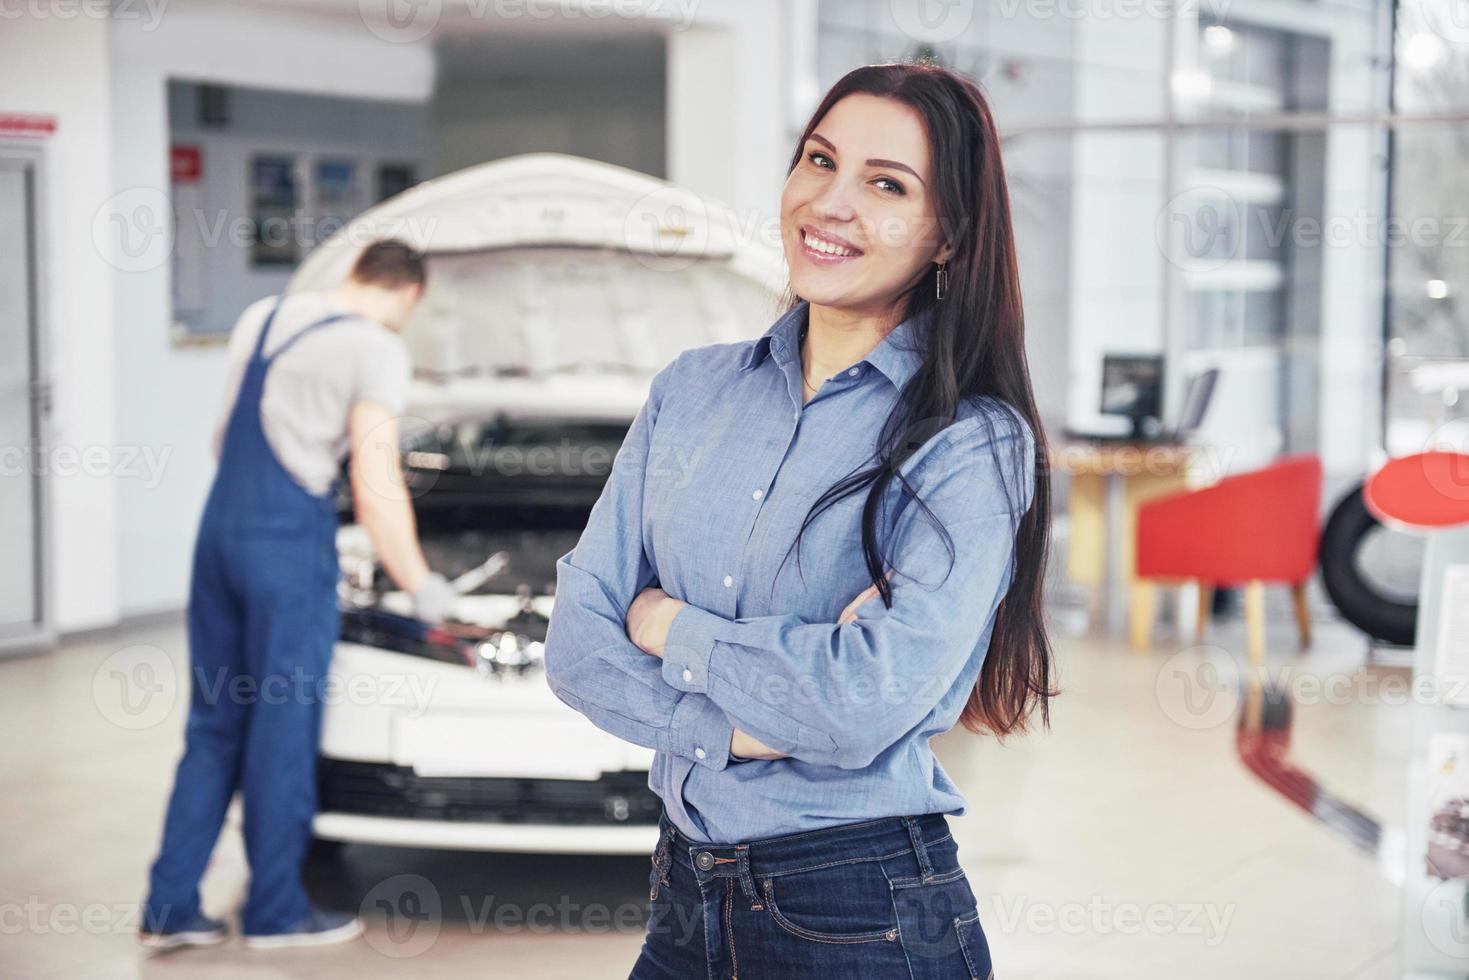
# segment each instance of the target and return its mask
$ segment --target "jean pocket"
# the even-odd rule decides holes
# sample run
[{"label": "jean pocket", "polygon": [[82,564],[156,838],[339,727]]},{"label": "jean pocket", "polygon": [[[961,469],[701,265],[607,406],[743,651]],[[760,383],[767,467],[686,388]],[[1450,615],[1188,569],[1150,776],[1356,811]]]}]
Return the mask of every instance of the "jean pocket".
[{"label": "jean pocket", "polygon": [[956,916],[953,924],[958,943],[970,975],[973,980],[993,980],[992,960],[986,937],[980,924],[978,911],[966,916]]},{"label": "jean pocket", "polygon": [[813,871],[766,877],[759,881],[765,908],[776,925],[791,935],[813,942],[844,944],[897,941],[899,933],[893,910],[891,889],[881,868],[873,861]]},{"label": "jean pocket", "polygon": [[984,979],[988,970],[988,953],[978,921],[977,903],[963,870],[955,867],[938,873],[927,881],[917,878],[895,882],[893,897],[900,925],[903,945],[910,958],[916,977],[949,976],[958,965],[961,951],[970,975]]}]

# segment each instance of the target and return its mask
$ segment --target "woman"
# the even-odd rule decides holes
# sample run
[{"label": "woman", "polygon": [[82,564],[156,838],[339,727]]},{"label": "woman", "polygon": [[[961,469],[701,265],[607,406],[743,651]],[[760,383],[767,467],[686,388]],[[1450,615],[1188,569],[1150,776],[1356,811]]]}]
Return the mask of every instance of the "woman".
[{"label": "woman", "polygon": [[650,882],[653,915],[634,977],[989,977],[989,948],[944,815],[964,813],[965,801],[933,756],[928,740],[958,722],[998,736],[1022,729],[1035,707],[1046,717],[1052,666],[1040,605],[1050,506],[1043,440],[1024,359],[1021,303],[1007,195],[995,124],[974,84],[930,63],[860,67],[839,81],[816,110],[794,155],[781,201],[781,227],[795,301],[760,339],[688,350],[657,374],[577,547],[558,562],[558,600],[545,645],[548,680],[558,696],[608,732],[657,750],[649,779],[665,806]]}]

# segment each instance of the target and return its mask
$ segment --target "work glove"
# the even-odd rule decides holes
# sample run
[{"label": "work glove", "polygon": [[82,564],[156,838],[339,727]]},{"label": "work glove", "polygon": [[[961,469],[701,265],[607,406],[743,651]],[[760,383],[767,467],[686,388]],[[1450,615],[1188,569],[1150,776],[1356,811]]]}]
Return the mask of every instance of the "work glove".
[{"label": "work glove", "polygon": [[458,593],[447,579],[441,574],[430,571],[413,595],[415,616],[420,620],[431,625],[437,625],[449,618],[456,608],[459,597]]}]

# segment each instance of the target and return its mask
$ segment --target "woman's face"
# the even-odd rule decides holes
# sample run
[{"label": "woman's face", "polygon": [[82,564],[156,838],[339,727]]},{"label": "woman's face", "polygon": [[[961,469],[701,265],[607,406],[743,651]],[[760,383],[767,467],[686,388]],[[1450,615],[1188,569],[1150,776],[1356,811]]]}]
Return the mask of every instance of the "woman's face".
[{"label": "woman's face", "polygon": [[931,164],[924,123],[916,111],[896,99],[854,93],[839,100],[819,122],[802,148],[802,157],[787,179],[781,199],[781,233],[793,291],[813,304],[872,314],[890,311],[933,263],[946,261],[950,250],[940,239],[931,182]]}]

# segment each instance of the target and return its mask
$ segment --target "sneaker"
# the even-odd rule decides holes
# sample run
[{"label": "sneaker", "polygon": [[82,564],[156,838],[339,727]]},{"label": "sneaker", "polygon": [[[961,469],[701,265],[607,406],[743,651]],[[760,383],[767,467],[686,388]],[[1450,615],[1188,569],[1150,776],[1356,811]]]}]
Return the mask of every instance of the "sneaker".
[{"label": "sneaker", "polygon": [[166,950],[189,946],[207,946],[221,943],[228,937],[228,928],[224,922],[209,918],[201,913],[175,927],[154,931],[147,928],[140,929],[139,939],[143,946],[153,949]]},{"label": "sneaker", "polygon": [[291,928],[280,933],[244,934],[243,941],[248,948],[258,949],[329,945],[350,941],[363,933],[363,925],[355,914],[329,911],[312,907],[304,918]]}]

